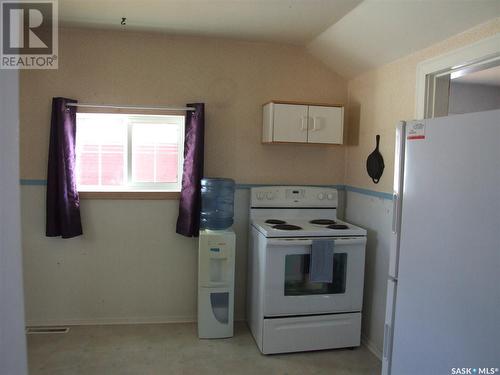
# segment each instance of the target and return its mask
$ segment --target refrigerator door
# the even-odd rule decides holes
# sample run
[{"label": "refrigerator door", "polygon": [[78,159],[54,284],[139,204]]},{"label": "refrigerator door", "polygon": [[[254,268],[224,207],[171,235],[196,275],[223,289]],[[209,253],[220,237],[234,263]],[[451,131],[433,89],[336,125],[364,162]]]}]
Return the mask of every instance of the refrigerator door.
[{"label": "refrigerator door", "polygon": [[500,368],[499,344],[500,326],[498,315],[500,303],[500,110],[495,110],[433,119],[407,124],[404,175],[403,206],[401,222],[401,236],[391,374],[452,374],[452,368]]},{"label": "refrigerator door", "polygon": [[393,211],[392,232],[390,248],[389,269],[389,277],[393,278],[397,278],[398,274],[399,247],[400,243],[400,235],[402,199],[404,168],[405,136],[406,126],[406,122],[400,122],[397,126],[396,131],[395,154],[394,176],[393,193]]},{"label": "refrigerator door", "polygon": [[395,279],[389,279],[388,282],[387,294],[386,311],[384,330],[384,342],[382,360],[382,375],[390,375],[392,350],[393,338],[393,330],[395,310],[396,297],[397,283]]}]

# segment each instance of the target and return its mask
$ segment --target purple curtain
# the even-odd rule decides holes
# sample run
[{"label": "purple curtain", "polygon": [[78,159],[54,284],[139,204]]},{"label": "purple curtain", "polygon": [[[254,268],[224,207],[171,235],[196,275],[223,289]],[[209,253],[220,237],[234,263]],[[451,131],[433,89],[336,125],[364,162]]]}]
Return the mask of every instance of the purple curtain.
[{"label": "purple curtain", "polygon": [[46,202],[46,236],[51,237],[60,236],[64,238],[71,238],[82,234],[79,197],[76,185],[75,162],[76,107],[66,107],[66,103],[76,103],[76,100],[61,98],[53,98],[49,149]]},{"label": "purple curtain", "polygon": [[201,180],[203,176],[204,152],[204,103],[195,103],[186,105],[195,108],[195,111],[187,111],[185,121],[185,132],[184,161],[182,182],[182,186],[176,232],[187,237],[197,237],[199,232],[201,201]]}]

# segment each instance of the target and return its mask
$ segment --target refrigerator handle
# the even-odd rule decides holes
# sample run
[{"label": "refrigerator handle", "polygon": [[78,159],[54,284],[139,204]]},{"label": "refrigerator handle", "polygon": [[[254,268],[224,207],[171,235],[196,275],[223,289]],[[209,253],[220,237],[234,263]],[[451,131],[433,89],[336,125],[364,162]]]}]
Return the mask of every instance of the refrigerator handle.
[{"label": "refrigerator handle", "polygon": [[383,354],[383,358],[386,359],[388,358],[388,351],[389,333],[389,325],[386,323],[384,327],[384,337]]},{"label": "refrigerator handle", "polygon": [[386,323],[384,327],[384,336],[383,351],[382,356],[384,361],[390,362],[390,361],[392,354],[392,339],[393,339],[390,325]]},{"label": "refrigerator handle", "polygon": [[397,193],[393,193],[393,208],[392,227],[392,231],[395,235],[397,232],[398,228],[399,210],[399,197]]},{"label": "refrigerator handle", "polygon": [[404,175],[404,166],[405,144],[406,123],[402,121],[398,123],[396,128],[395,151],[394,179],[393,190],[393,211],[392,230],[393,234],[397,234],[399,231],[400,211],[401,207],[400,203],[402,191],[402,187]]},{"label": "refrigerator handle", "polygon": [[384,338],[383,353],[383,357],[384,359],[387,358],[387,348],[388,342],[387,344],[388,338],[388,326],[387,322],[384,326]]}]

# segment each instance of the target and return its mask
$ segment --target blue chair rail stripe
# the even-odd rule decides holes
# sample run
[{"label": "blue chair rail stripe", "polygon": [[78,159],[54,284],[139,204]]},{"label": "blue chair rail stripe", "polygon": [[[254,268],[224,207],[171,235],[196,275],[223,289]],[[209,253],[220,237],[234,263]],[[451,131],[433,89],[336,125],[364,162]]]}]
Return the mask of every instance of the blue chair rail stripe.
[{"label": "blue chair rail stripe", "polygon": [[[376,197],[389,200],[393,200],[392,194],[385,192],[380,192],[362,188],[346,185],[308,185],[306,186],[327,187],[335,188],[340,191],[348,191],[362,194]],[[44,179],[20,179],[20,185],[27,186],[46,186],[48,182]],[[301,184],[294,185],[288,184],[236,184],[236,189],[247,190],[253,187],[270,186],[274,186],[278,185],[283,186],[296,186]]]},{"label": "blue chair rail stripe", "polygon": [[375,197],[384,199],[391,200],[393,199],[393,195],[389,193],[385,192],[380,192],[362,188],[346,185],[344,190],[348,191],[358,193]]},{"label": "blue chair rail stripe", "polygon": [[47,181],[43,179],[21,179],[20,182],[21,185],[34,186],[43,186],[47,185]]}]

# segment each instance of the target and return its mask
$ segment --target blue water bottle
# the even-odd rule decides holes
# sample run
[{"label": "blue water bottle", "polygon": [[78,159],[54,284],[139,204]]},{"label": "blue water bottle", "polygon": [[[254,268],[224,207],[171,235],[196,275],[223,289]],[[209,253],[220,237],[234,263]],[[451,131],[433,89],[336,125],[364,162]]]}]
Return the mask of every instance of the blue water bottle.
[{"label": "blue water bottle", "polygon": [[209,178],[201,180],[201,191],[202,201],[200,225],[202,229],[217,230],[223,230],[228,228],[233,225],[234,207],[234,199],[235,183],[233,179],[219,178]]}]

